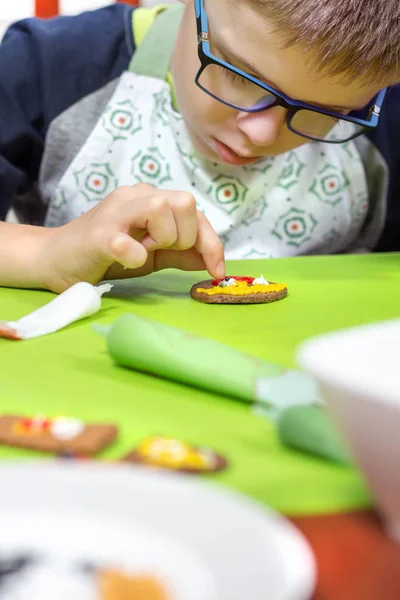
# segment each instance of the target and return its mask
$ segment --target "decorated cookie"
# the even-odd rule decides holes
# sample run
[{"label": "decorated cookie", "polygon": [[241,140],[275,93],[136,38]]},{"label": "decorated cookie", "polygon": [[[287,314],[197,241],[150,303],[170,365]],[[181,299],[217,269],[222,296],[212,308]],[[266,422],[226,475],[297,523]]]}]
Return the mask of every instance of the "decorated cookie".
[{"label": "decorated cookie", "polygon": [[287,294],[287,285],[266,281],[262,275],[258,278],[248,277],[227,276],[223,279],[215,280],[206,280],[196,284],[191,289],[191,296],[196,300],[203,303],[224,304],[248,304],[269,303],[284,298]]},{"label": "decorated cookie", "polygon": [[50,452],[59,454],[65,452],[88,454],[94,454],[102,450],[114,440],[118,432],[117,426],[113,424],[86,424],[79,420],[64,417],[52,418],[45,418],[38,416],[33,418],[13,415],[6,415],[0,418],[0,444],[11,446]]},{"label": "decorated cookie", "polygon": [[136,448],[124,458],[124,462],[133,462],[155,467],[195,474],[216,472],[225,469],[228,463],[226,459],[209,448],[200,448],[194,447],[187,443],[176,439],[165,437],[151,437],[146,439]]}]

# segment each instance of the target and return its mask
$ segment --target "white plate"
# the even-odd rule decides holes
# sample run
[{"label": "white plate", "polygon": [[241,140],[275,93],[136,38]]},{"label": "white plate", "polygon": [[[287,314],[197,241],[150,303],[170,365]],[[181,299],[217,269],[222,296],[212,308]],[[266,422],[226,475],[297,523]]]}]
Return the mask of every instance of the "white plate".
[{"label": "white plate", "polygon": [[[162,578],[168,584],[173,600],[305,600],[310,598],[315,584],[314,560],[307,544],[295,527],[285,519],[236,493],[232,493],[188,477],[157,473],[134,467],[98,465],[91,463],[3,463],[0,468],[0,557],[25,550],[50,559],[55,564],[63,564],[66,581],[72,581],[71,570],[74,565],[85,563],[122,567],[135,571],[146,571]],[[64,584],[64,594],[52,592],[51,600],[68,598],[92,600],[94,596]],[[28,600],[47,600],[47,596],[40,586],[31,584]],[[56,581],[62,581],[60,571]]]}]

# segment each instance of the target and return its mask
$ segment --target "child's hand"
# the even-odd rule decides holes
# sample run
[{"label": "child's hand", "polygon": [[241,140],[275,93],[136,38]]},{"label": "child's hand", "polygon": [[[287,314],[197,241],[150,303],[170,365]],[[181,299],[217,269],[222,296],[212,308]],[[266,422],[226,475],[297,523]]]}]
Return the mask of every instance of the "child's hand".
[{"label": "child's hand", "polygon": [[224,251],[222,243],[204,215],[197,210],[194,197],[188,193],[158,190],[149,185],[139,184],[132,187],[121,187],[82,216],[61,227],[50,230],[42,258],[46,285],[50,290],[60,292],[79,281],[86,281],[94,284],[103,279],[139,276],[170,267],[186,270],[208,270],[211,276],[218,278],[225,277]]}]

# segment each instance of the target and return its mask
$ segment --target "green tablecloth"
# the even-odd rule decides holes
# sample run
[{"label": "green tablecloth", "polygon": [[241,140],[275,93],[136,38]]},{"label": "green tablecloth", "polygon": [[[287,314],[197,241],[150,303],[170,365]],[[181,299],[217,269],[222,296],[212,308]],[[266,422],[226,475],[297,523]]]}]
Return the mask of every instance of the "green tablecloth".
[{"label": "green tablecloth", "polygon": [[[295,347],[307,337],[330,330],[400,316],[400,254],[314,257],[230,263],[230,274],[259,276],[261,272],[267,279],[288,283],[289,298],[271,305],[237,306],[203,305],[192,300],[188,293],[191,285],[204,275],[169,271],[141,279],[118,282],[111,297],[104,298],[102,312],[53,335],[25,342],[0,341],[0,412],[75,416],[91,421],[115,421],[122,427],[119,441],[102,456],[113,459],[123,456],[147,435],[160,434],[185,439],[196,445],[209,445],[230,459],[230,469],[210,477],[222,484],[236,488],[288,514],[305,514],[358,508],[369,505],[368,495],[358,474],[352,469],[339,466],[283,448],[278,444],[274,425],[255,415],[245,404],[147,375],[118,368],[111,361],[103,338],[90,328],[93,322],[110,323],[123,312],[132,312],[224,342],[242,350],[286,366],[294,366]],[[0,289],[0,320],[14,320],[35,309],[51,299],[51,293]],[[1,447],[0,457],[26,457],[29,452]]]}]

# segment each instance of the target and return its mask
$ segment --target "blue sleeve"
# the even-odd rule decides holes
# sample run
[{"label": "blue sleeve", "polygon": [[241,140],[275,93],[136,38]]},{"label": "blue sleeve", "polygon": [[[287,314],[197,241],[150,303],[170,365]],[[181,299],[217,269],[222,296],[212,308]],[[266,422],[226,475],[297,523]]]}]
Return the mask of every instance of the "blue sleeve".
[{"label": "blue sleeve", "polygon": [[393,251],[400,251],[400,84],[388,90],[383,107],[378,127],[370,133],[370,137],[383,156],[389,168],[389,186],[387,202],[387,212],[385,226],[383,232],[375,250],[384,252]]},{"label": "blue sleeve", "polygon": [[8,29],[0,46],[0,220],[4,219],[12,203],[14,196],[23,194],[33,187],[38,178],[46,133],[52,120],[73,104],[120,75],[127,67],[134,48],[131,23],[132,8],[122,4],[116,4],[106,8],[71,17],[60,17],[49,20],[29,19],[18,22]]}]

